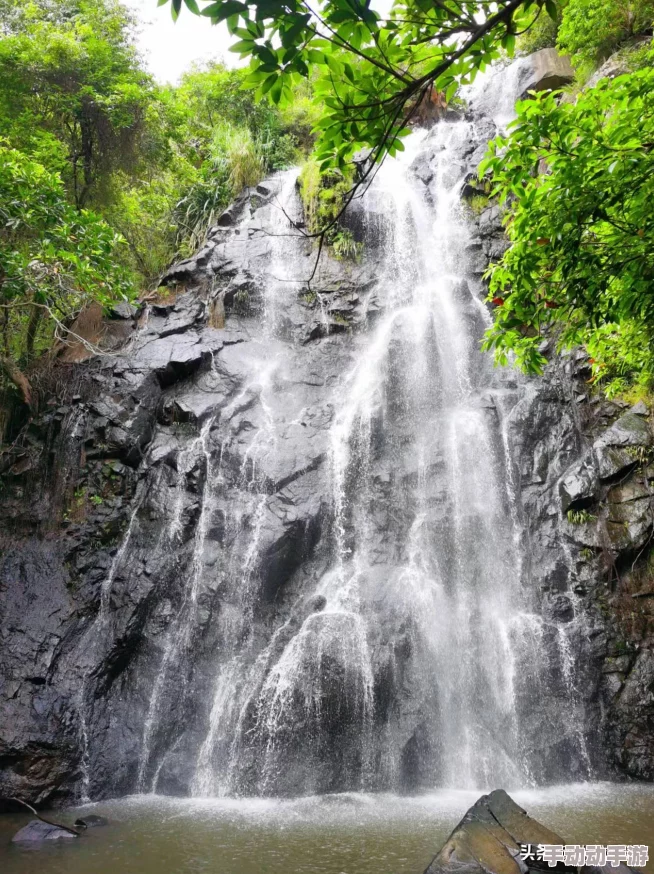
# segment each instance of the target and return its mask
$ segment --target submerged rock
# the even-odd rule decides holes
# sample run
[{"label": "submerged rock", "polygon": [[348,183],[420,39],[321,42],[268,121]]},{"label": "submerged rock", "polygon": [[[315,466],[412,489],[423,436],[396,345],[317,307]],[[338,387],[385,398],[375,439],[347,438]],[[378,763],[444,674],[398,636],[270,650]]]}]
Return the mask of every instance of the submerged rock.
[{"label": "submerged rock", "polygon": [[82,828],[91,828],[108,826],[109,822],[105,817],[99,815],[91,814],[79,818],[75,821],[74,826]]},{"label": "submerged rock", "polygon": [[15,834],[11,841],[16,843],[38,842],[63,839],[73,839],[77,837],[73,832],[65,830],[56,825],[47,823],[40,820],[32,820]]}]

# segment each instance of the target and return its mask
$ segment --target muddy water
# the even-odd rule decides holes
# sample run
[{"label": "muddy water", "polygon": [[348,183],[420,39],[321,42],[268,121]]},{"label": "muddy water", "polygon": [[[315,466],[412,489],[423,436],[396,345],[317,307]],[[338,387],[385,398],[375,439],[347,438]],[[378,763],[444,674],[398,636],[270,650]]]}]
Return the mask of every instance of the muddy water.
[{"label": "muddy water", "polygon": [[[227,874],[421,874],[447,835],[480,793],[447,791],[416,797],[379,796],[350,794],[282,801],[269,800],[177,799],[145,795],[91,805],[59,813],[60,820],[70,822],[83,811],[105,815],[112,821],[109,827],[90,830],[80,840],[62,841],[32,849],[9,844],[12,835],[30,816],[0,816],[0,873],[5,874]],[[512,793],[514,798],[532,815],[560,834],[569,843],[636,843],[654,846],[654,786],[619,786],[608,784],[586,784]]]}]

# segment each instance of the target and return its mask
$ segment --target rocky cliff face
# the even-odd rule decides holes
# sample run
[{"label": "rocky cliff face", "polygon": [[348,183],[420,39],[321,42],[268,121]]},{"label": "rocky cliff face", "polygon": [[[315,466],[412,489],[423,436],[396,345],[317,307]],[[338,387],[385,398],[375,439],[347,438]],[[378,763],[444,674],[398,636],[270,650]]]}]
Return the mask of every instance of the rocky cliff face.
[{"label": "rocky cliff face", "polygon": [[[633,405],[604,399],[589,386],[590,368],[583,350],[560,359],[550,346],[551,363],[541,381],[530,383],[525,399],[516,409],[516,438],[521,447],[521,482],[533,576],[542,593],[542,612],[570,629],[568,678],[576,700],[599,728],[597,741],[604,752],[606,765],[613,774],[651,781],[654,771],[654,639],[653,466],[654,452],[652,411],[642,402]],[[499,208],[491,203],[475,218],[478,234],[475,256],[480,270],[506,249]],[[466,192],[468,196],[476,194],[473,181]],[[583,722],[581,710],[574,717]]]},{"label": "rocky cliff face", "polygon": [[[377,270],[387,242],[385,225],[373,215],[353,214],[353,226],[366,238],[367,256],[357,265],[323,257],[313,282],[307,284],[315,253],[309,241],[292,236],[279,204],[300,223],[292,175],[285,174],[243,195],[221,220],[200,252],[168,273],[168,291],[135,311],[120,308],[112,315],[127,343],[106,355],[63,365],[46,411],[25,427],[4,460],[2,504],[0,748],[0,793],[50,803],[151,790],[179,794],[210,789],[196,763],[212,757],[226,769],[237,752],[241,793],[266,791],[260,772],[272,735],[256,737],[269,679],[310,616],[334,622],[314,584],[328,571],[338,537],[333,496],[334,393],[362,350],[361,342],[385,312]],[[514,479],[523,577],[536,595],[540,619],[529,632],[539,639],[550,680],[547,699],[540,697],[539,671],[520,677],[524,706],[520,729],[542,764],[533,779],[613,775],[653,778],[653,682],[649,579],[642,570],[652,534],[651,433],[647,411],[594,400],[583,390],[584,358],[555,361],[543,380],[504,382],[501,392],[478,396],[492,418],[500,415],[512,459],[504,474]],[[346,775],[363,771],[361,740],[351,729],[369,718],[353,639],[339,631],[320,662],[320,718],[326,726],[319,750],[304,744],[299,715],[293,732],[273,736],[311,759],[317,792],[353,788]],[[407,789],[439,781],[424,763],[437,758],[412,671],[414,638],[387,602],[388,623],[371,638],[371,717],[403,739],[398,781]],[[387,402],[398,413],[391,438],[379,419],[366,437],[377,447],[366,508],[374,522],[378,578],[371,581],[371,605],[384,604],[389,552],[407,533],[405,498],[415,479],[409,464],[398,470],[386,447],[408,445],[400,393]],[[482,294],[481,273],[504,246],[498,211],[491,206],[476,219],[478,233],[466,244],[472,294]],[[262,682],[234,722],[247,746],[221,749],[218,725],[238,697],[244,663]],[[474,118],[474,136],[455,148],[451,167],[454,180],[472,173],[495,126],[481,112]],[[416,183],[430,188],[440,147],[436,136],[411,167]],[[282,792],[306,791],[306,777],[289,766],[273,787]],[[434,491],[438,491],[438,460],[433,461]]]}]

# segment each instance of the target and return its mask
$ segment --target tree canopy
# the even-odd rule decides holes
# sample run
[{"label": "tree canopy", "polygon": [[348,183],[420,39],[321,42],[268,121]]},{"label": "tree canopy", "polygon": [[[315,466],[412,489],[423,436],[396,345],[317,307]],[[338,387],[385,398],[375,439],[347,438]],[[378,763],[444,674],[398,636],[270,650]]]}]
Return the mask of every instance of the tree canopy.
[{"label": "tree canopy", "polygon": [[195,0],[170,0],[174,19],[180,13],[183,2],[192,12],[209,17],[213,22],[225,21],[235,41],[229,50],[251,60],[248,83],[279,105],[292,100],[294,87],[304,78],[315,77],[314,89],[323,104],[315,153],[322,169],[345,169],[355,153],[364,147],[372,150],[372,164],[403,149],[402,140],[421,100],[434,88],[451,98],[460,84],[471,81],[477,72],[499,58],[502,49],[512,55],[517,34],[530,29],[542,14],[558,15],[555,0],[398,0],[385,16],[361,0],[330,0],[314,5],[308,0],[209,0],[201,9]]},{"label": "tree canopy", "polygon": [[7,10],[0,46],[0,118],[3,132],[10,131],[14,144],[43,158],[48,165],[60,171],[79,209],[101,198],[114,171],[136,165],[144,150],[145,117],[153,83],[140,66],[131,39],[132,21],[124,7],[115,0],[62,0],[56,4],[4,2]]},{"label": "tree canopy", "polygon": [[94,213],[76,209],[67,200],[61,178],[21,153],[0,144],[0,327],[1,338],[0,368],[20,390],[26,403],[31,405],[31,394],[28,380],[21,371],[35,353],[39,330],[47,324],[47,333],[65,339],[68,333],[66,322],[88,302],[97,301],[104,305],[134,294],[127,272],[121,265],[117,250],[122,244],[120,236]]}]

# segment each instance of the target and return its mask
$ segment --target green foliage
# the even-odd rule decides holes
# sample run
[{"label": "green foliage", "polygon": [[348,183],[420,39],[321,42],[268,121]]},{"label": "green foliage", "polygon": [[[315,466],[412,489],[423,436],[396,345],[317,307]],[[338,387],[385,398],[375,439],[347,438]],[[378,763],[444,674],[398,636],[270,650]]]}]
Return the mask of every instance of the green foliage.
[{"label": "green foliage", "polygon": [[352,189],[353,175],[339,172],[321,172],[318,161],[313,157],[306,161],[299,176],[300,190],[309,232],[315,234],[325,229],[325,241],[337,259],[346,259],[355,260],[360,256],[362,244],[355,241],[352,232],[338,221]]},{"label": "green foliage", "polygon": [[596,521],[597,517],[585,509],[575,510],[569,509],[566,514],[566,517],[569,523],[576,525],[587,524]]},{"label": "green foliage", "polygon": [[575,64],[596,65],[607,57],[625,41],[643,33],[650,32],[654,21],[654,0],[567,0],[562,21],[558,34],[558,46],[561,51],[572,55]]},{"label": "green foliage", "polygon": [[648,447],[642,446],[632,446],[626,447],[625,451],[641,466],[648,464],[651,458],[652,452]]},{"label": "green foliage", "polygon": [[217,131],[214,139],[213,148],[223,155],[229,167],[229,181],[232,195],[236,195],[245,187],[256,185],[261,179],[265,170],[264,161],[251,132],[247,129],[234,129],[230,126],[226,126]]},{"label": "green foliage", "polygon": [[557,41],[557,35],[561,18],[561,2],[556,3],[558,15],[555,19],[546,13],[545,9],[542,9],[540,14],[531,28],[521,35],[517,37],[516,44],[516,48],[519,53],[523,55],[527,55],[545,48],[554,47]]},{"label": "green foliage", "polygon": [[485,348],[496,350],[497,361],[506,362],[510,352],[525,371],[539,373],[546,362],[541,346],[543,339],[554,336],[560,349],[586,345],[594,379],[611,395],[624,390],[632,383],[650,384],[654,378],[654,215],[651,208],[654,190],[654,69],[648,68],[601,83],[579,96],[576,104],[558,103],[556,94],[542,95],[518,104],[518,116],[508,137],[494,140],[479,173],[492,172],[493,192],[506,207],[505,222],[511,245],[499,263],[490,267],[490,298],[496,305],[494,326],[486,333]]},{"label": "green foliage", "polygon": [[332,250],[335,256],[339,260],[357,260],[360,256],[363,248],[363,244],[355,241],[353,234],[348,228],[340,228],[333,236],[331,243]]},{"label": "green foliage", "polygon": [[[430,0],[397,0],[385,16],[359,0],[327,0],[317,8],[303,0],[281,6],[277,0],[202,0],[201,10],[195,0],[187,0],[188,8],[216,22],[225,21],[234,40],[230,50],[251,61],[248,84],[279,107],[292,103],[297,85],[310,78],[324,109],[316,126],[319,133],[316,154],[321,170],[347,172],[355,152],[364,147],[372,148],[372,163],[402,150],[409,121],[422,100],[435,89],[450,100],[461,83],[470,81],[503,51],[514,54],[516,34],[531,27],[544,8],[546,14],[557,16],[555,0],[499,0],[491,4],[482,0],[434,3]],[[182,0],[170,0],[174,18],[182,8]]]},{"label": "green foliage", "polygon": [[215,218],[244,186],[257,183],[265,173],[297,163],[299,148],[310,149],[315,112],[309,83],[298,89],[298,100],[281,111],[242,87],[248,72],[213,64],[187,72],[178,87],[159,88],[144,70],[134,46],[134,22],[119,0],[1,0],[3,27],[0,36],[0,128],[10,143],[62,178],[71,201],[80,209],[92,205],[128,242],[118,253],[123,263],[149,287],[176,256],[186,255],[198,246]]},{"label": "green foliage", "polygon": [[132,20],[124,8],[114,0],[60,0],[55,4],[42,0],[4,0],[5,24],[0,42],[0,128],[13,144],[61,174],[77,208],[108,199],[112,171],[119,169],[135,169],[142,156],[147,105],[152,91],[151,79],[141,68],[131,40]]},{"label": "green foliage", "polygon": [[117,253],[123,243],[119,235],[95,214],[86,210],[78,211],[67,201],[63,184],[60,178],[20,152],[0,144],[0,303],[2,307],[2,340],[6,371],[12,361],[21,366],[31,358],[39,344],[39,338],[50,338],[55,331],[60,337],[65,333],[65,325],[87,302],[96,301],[105,306],[120,298],[128,298],[134,293],[128,275],[118,262]]},{"label": "green foliage", "polygon": [[469,208],[475,215],[479,215],[482,211],[488,207],[490,200],[487,195],[480,194],[476,194],[466,200]]}]

